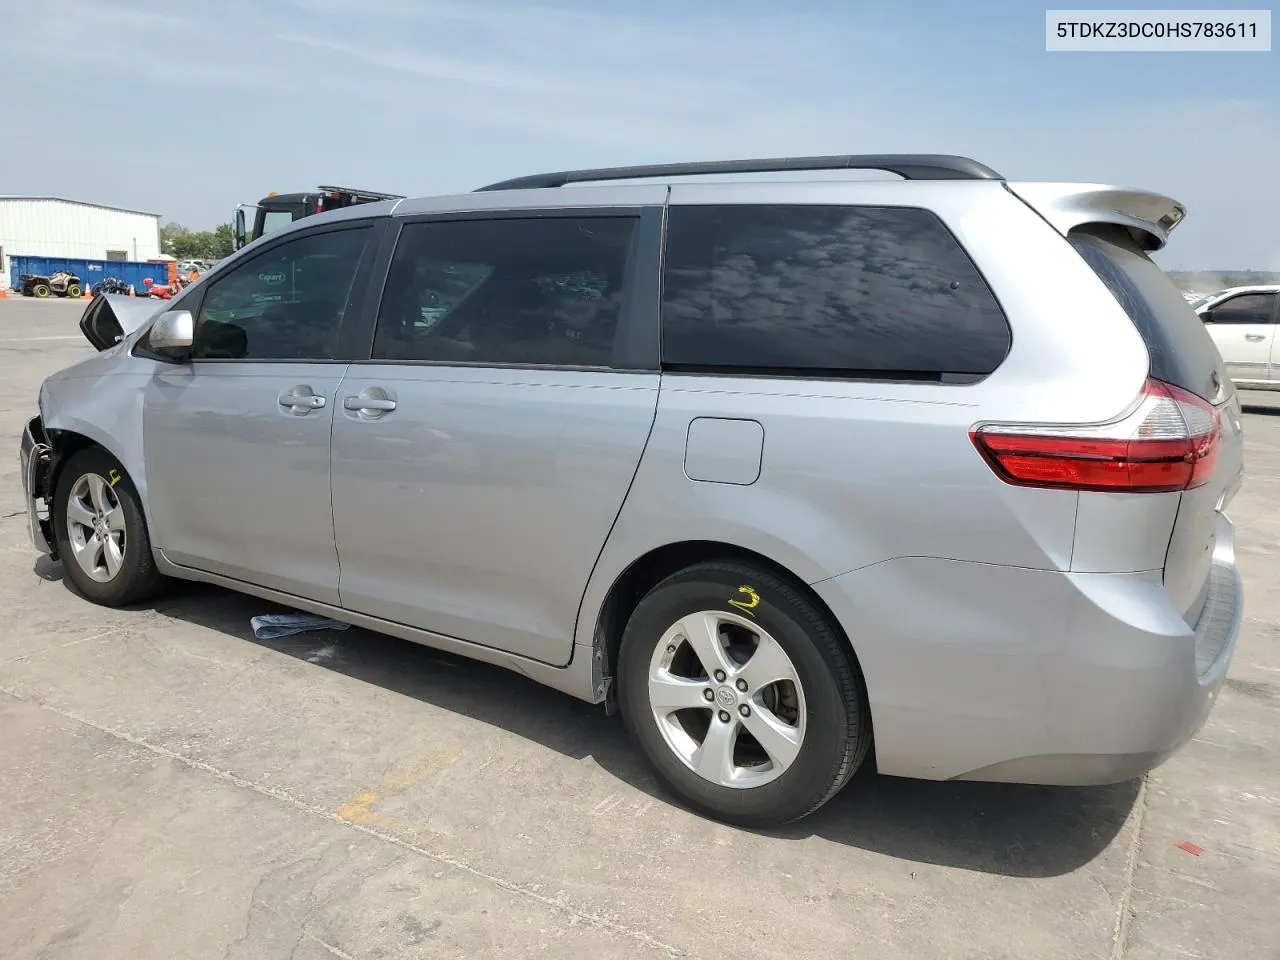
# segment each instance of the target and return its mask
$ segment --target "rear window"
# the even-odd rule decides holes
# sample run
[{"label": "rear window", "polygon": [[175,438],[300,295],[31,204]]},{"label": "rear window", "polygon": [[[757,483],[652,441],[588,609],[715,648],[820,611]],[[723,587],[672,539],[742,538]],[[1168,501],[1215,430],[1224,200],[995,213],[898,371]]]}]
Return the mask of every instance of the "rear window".
[{"label": "rear window", "polygon": [[1150,376],[1175,385],[1206,399],[1214,400],[1225,380],[1220,370],[1218,352],[1197,314],[1169,278],[1142,250],[1125,230],[1116,226],[1098,224],[1072,231],[1070,242],[1108,288],[1129,316],[1146,344],[1150,359]]},{"label": "rear window", "polygon": [[1000,308],[976,267],[943,223],[931,212],[915,208],[796,205],[674,206],[669,211],[662,314],[662,356],[667,368],[762,372],[787,375],[970,382],[994,371],[1009,350],[1011,332]]}]

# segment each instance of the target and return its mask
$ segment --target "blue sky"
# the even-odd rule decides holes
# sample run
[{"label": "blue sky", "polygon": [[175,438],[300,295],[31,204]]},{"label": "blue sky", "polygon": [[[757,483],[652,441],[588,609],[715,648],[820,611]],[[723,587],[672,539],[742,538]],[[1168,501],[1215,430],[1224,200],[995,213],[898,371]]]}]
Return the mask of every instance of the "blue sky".
[{"label": "blue sky", "polygon": [[[223,0],[216,4],[178,5],[145,0],[29,0],[7,11],[0,80],[9,108],[38,109],[45,122],[28,134],[8,115],[0,143],[0,193],[51,194],[151,210],[198,229],[226,221],[238,202],[333,182],[413,194],[459,191],[521,173],[576,166],[815,153],[930,151],[969,154],[1013,178],[1097,180],[1161,190],[1187,203],[1190,215],[1161,259],[1165,266],[1280,268],[1280,54],[1089,54],[1044,52],[1044,6],[1006,3],[665,0],[525,3],[472,0]],[[80,25],[86,39],[73,43],[21,43],[58,15]]]}]

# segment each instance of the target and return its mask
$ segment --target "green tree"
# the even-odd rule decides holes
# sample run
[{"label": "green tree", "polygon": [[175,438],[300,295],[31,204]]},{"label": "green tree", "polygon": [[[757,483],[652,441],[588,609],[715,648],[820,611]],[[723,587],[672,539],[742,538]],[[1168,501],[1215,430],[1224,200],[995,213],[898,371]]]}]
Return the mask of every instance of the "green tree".
[{"label": "green tree", "polygon": [[222,224],[212,231],[192,231],[178,223],[166,223],[160,230],[162,252],[181,260],[192,259],[218,260],[230,255],[234,251],[231,224]]},{"label": "green tree", "polygon": [[184,237],[190,234],[189,229],[183,225],[171,222],[161,226],[159,231],[161,252],[168,255],[175,256],[179,255],[175,250],[176,245]]},{"label": "green tree", "polygon": [[219,225],[214,232],[215,246],[213,258],[220,259],[231,255],[234,251],[234,243],[231,223]]},{"label": "green tree", "polygon": [[182,237],[176,245],[176,251],[174,255],[182,259],[203,258],[207,257],[212,238],[212,234],[206,231],[192,232]]}]

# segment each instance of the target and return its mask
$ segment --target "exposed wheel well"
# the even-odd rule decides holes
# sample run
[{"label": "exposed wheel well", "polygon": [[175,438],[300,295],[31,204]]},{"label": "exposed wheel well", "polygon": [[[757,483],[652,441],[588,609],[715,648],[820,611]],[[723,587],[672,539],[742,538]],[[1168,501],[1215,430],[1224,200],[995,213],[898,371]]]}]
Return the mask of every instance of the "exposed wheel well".
[{"label": "exposed wheel well", "polygon": [[632,614],[642,598],[656,585],[670,575],[695,564],[712,560],[735,560],[759,566],[789,581],[799,590],[822,612],[843,640],[856,661],[857,655],[848,636],[826,603],[804,581],[789,570],[765,556],[741,547],[716,541],[683,541],[656,548],[633,562],[614,582],[602,605],[596,628],[596,635],[602,642],[604,658],[603,676],[613,678],[623,632]]},{"label": "exposed wheel well", "polygon": [[50,503],[60,474],[67,461],[76,453],[84,449],[103,446],[83,435],[72,431],[60,430],[58,431],[46,431],[46,435],[53,450],[53,454],[46,480],[47,493]]}]

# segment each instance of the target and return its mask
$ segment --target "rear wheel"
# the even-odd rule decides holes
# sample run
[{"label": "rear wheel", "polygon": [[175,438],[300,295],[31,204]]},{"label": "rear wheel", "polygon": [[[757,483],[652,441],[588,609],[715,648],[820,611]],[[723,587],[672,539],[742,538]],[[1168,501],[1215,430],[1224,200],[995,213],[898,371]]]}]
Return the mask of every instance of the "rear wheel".
[{"label": "rear wheel", "polygon": [[870,745],[871,733],[867,700],[856,662],[832,623],[797,586],[762,569],[738,563],[712,562],[688,568],[660,583],[640,602],[624,633],[618,668],[618,701],[630,733],[649,759],[660,782],[690,806],[714,818],[746,826],[774,826],[806,816],[834,796],[854,773]]},{"label": "rear wheel", "polygon": [[51,291],[49,285],[46,283],[37,283],[32,286],[32,295],[37,298],[45,298],[49,297]]},{"label": "rear wheel", "polygon": [[95,602],[111,607],[139,602],[159,593],[166,580],[156,569],[144,516],[136,489],[118,461],[106,451],[95,447],[75,453],[58,475],[52,511],[58,550],[68,577],[80,592]]}]

